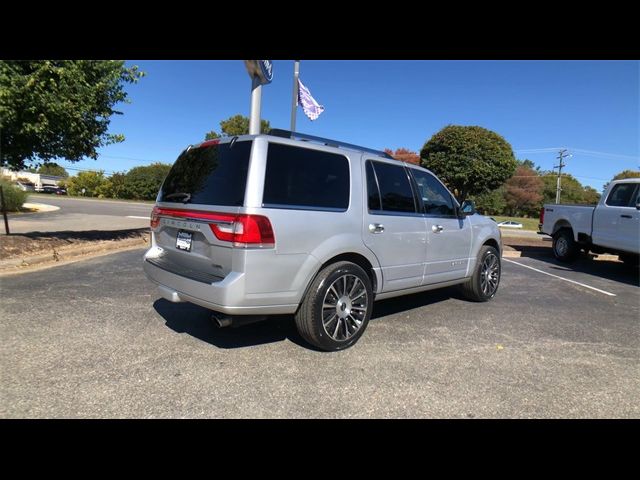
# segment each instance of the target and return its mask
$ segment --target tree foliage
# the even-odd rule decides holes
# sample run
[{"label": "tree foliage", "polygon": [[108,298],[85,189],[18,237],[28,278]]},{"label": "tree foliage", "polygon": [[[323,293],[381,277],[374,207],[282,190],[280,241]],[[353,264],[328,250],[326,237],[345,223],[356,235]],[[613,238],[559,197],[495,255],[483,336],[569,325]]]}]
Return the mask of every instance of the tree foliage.
[{"label": "tree foliage", "polygon": [[455,194],[461,203],[469,196],[479,195],[497,188],[505,182],[513,173],[516,167],[516,161],[510,144],[499,134],[478,126],[465,126],[449,125],[438,132],[427,141],[420,152],[421,164],[435,173]]},{"label": "tree foliage", "polygon": [[102,198],[124,198],[126,188],[125,183],[126,174],[123,172],[115,172],[100,185],[97,190],[98,196]]},{"label": "tree foliage", "polygon": [[56,163],[46,163],[37,168],[37,173],[45,175],[58,176],[65,178],[69,177],[68,171],[61,166]]},{"label": "tree foliage", "polygon": [[47,60],[43,61],[0,61],[0,118],[2,163],[16,169],[23,168],[26,162],[47,162],[52,159],[61,158],[75,162],[87,157],[97,159],[97,149],[106,145],[124,141],[124,136],[120,134],[109,134],[108,129],[112,114],[122,114],[113,108],[120,102],[130,103],[124,87],[126,83],[135,83],[145,74],[136,67],[125,67],[124,61],[82,60]]},{"label": "tree foliage", "polygon": [[542,194],[543,182],[536,172],[532,168],[524,164],[517,167],[513,176],[506,181],[504,194],[507,208],[508,215],[515,216],[524,216],[535,215],[539,209],[543,198]]},{"label": "tree foliage", "polygon": [[506,209],[505,191],[505,187],[501,186],[496,189],[473,197],[477,210],[485,215],[500,215],[504,213]]},{"label": "tree foliage", "polygon": [[[576,178],[569,174],[563,174],[561,180],[561,188],[560,203],[565,204],[593,204],[599,202],[600,194],[590,187],[584,187]],[[548,172],[540,177],[543,182],[543,199],[542,203],[555,203],[556,195],[557,175],[551,172]]]},{"label": "tree foliage", "polygon": [[123,190],[121,194],[121,198],[145,200],[155,200],[161,185],[171,168],[171,165],[160,163],[154,163],[150,165],[135,167],[125,174]]},{"label": "tree foliage", "polygon": [[[94,197],[98,196],[100,188],[106,180],[103,171],[84,171],[77,174],[78,175],[68,178],[67,185],[68,193],[71,195]],[[81,191],[85,189],[84,193]]]},{"label": "tree foliage", "polygon": [[[238,114],[220,122],[220,128],[222,135],[218,134],[217,132],[212,130],[205,135],[205,140],[220,138],[222,136],[236,136],[249,134],[249,125],[250,121],[249,117]],[[270,125],[269,121],[262,119],[261,122],[261,133],[268,133],[270,130]]]},{"label": "tree foliage", "polygon": [[386,148],[384,151],[391,156],[396,159],[401,161],[418,165],[420,164],[420,157],[417,153],[405,148],[400,148],[396,149],[395,153],[390,149]]},{"label": "tree foliage", "polygon": [[27,199],[28,192],[22,190],[8,181],[1,177],[0,182],[0,186],[2,186],[4,200],[5,204],[4,206],[7,211],[18,211]]}]

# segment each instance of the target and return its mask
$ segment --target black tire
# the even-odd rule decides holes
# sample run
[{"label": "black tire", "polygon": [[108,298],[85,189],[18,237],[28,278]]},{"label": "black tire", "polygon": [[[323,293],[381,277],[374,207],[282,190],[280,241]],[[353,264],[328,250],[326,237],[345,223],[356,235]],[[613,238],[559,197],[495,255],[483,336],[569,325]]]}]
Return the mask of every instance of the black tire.
[{"label": "black tire", "polygon": [[579,247],[576,243],[573,237],[573,231],[569,228],[562,228],[553,235],[553,241],[552,248],[555,258],[560,261],[568,263],[574,261],[579,252]]},{"label": "black tire", "polygon": [[496,294],[499,284],[501,276],[501,261],[499,253],[497,249],[489,245],[485,245],[479,250],[478,259],[473,275],[468,281],[461,285],[462,292],[467,299],[479,302],[485,302],[491,300]]},{"label": "black tire", "polygon": [[295,322],[299,333],[308,342],[321,350],[334,351],[345,349],[355,344],[365,331],[369,321],[373,305],[373,295],[370,278],[362,268],[354,263],[343,261],[327,266],[318,274],[309,288],[295,316]]}]

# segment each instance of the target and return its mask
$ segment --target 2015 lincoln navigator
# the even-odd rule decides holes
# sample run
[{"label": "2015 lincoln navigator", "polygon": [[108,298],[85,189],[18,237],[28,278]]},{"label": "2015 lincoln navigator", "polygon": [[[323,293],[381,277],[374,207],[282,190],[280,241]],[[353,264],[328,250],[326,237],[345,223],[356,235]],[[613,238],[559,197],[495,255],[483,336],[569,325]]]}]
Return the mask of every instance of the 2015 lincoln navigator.
[{"label": "2015 lincoln navigator", "polygon": [[294,314],[297,327],[304,339],[322,350],[341,350],[354,344],[365,331],[376,300],[459,284],[468,298],[483,302],[495,297],[501,275],[501,237],[496,223],[476,213],[471,201],[460,205],[437,177],[424,168],[394,160],[385,153],[336,141],[275,129],[268,135],[249,135],[206,141],[182,152],[162,185],[151,217],[152,245],[143,258],[146,276],[158,285],[161,296],[173,302],[188,301],[212,310],[220,325],[275,314]]}]

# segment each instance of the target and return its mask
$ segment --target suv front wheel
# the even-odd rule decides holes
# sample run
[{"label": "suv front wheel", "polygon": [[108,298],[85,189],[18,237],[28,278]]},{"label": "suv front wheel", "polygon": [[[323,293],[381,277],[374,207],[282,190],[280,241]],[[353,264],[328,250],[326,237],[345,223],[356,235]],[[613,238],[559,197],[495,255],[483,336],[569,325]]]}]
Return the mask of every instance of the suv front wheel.
[{"label": "suv front wheel", "polygon": [[304,298],[295,316],[296,325],[300,334],[307,342],[325,351],[333,351],[345,349],[356,343],[365,330],[370,318],[373,304],[373,295],[370,278],[360,266],[350,262],[338,262],[324,268],[314,280]]}]

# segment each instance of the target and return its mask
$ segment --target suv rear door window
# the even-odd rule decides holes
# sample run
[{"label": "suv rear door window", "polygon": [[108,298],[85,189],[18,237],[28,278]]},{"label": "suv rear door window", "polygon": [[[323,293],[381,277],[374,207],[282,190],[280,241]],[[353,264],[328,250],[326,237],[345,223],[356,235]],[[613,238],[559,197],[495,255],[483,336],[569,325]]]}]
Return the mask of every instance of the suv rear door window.
[{"label": "suv rear door window", "polygon": [[247,174],[252,141],[247,141],[233,143],[215,144],[197,148],[191,148],[186,150],[180,155],[167,176],[161,188],[159,198],[159,202],[168,202],[202,204],[222,206],[242,206],[244,202]]},{"label": "suv rear door window", "polygon": [[345,156],[316,150],[274,143],[270,143],[268,148],[263,197],[263,206],[274,208],[295,208],[317,210],[344,211],[348,208],[350,191],[350,178],[348,161]]},{"label": "suv rear door window", "polygon": [[[379,197],[382,211],[406,213],[415,213],[416,211],[413,193],[407,172],[402,165],[396,165],[380,162],[373,162],[369,161],[375,171],[375,175],[379,189]],[[368,190],[369,202],[369,208],[375,211],[376,197],[376,193]],[[374,188],[375,181],[371,181],[369,177],[374,173],[367,165],[367,184],[369,189]]]}]

